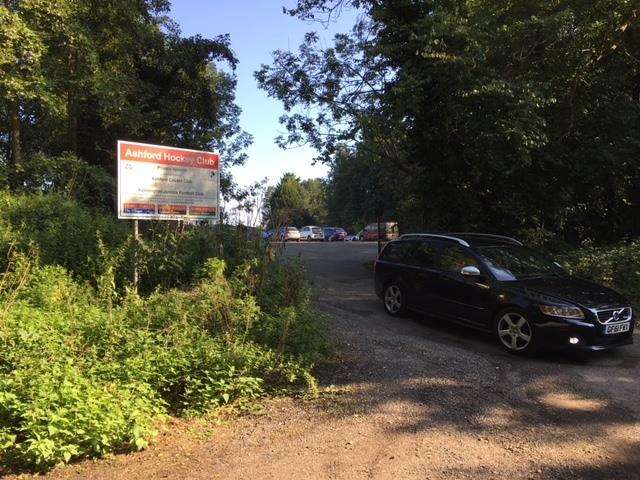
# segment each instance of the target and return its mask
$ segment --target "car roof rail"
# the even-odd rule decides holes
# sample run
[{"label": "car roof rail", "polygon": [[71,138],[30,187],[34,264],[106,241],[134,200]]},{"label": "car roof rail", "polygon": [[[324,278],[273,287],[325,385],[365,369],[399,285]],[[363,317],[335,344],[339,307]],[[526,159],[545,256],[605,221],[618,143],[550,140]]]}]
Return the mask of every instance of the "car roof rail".
[{"label": "car roof rail", "polygon": [[399,240],[414,238],[431,238],[447,240],[455,241],[461,245],[466,247],[470,247],[469,243],[460,238],[450,235],[431,234],[425,233],[413,233],[409,234],[404,234],[399,237]]},{"label": "car roof rail", "polygon": [[475,237],[484,237],[493,238],[510,241],[520,246],[524,246],[524,244],[520,241],[515,238],[506,236],[490,234],[478,233],[465,233],[457,232],[455,233],[451,233],[447,234],[453,236],[457,235],[461,235]]}]

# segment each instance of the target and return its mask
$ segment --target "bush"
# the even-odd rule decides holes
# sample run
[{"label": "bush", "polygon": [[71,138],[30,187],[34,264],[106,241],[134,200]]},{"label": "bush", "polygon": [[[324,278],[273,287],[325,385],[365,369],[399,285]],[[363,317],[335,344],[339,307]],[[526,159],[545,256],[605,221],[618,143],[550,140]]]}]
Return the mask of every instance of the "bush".
[{"label": "bush", "polygon": [[[140,277],[139,291],[146,295],[160,288],[188,287],[207,259],[221,255],[232,270],[249,259],[262,257],[262,250],[259,239],[249,240],[245,233],[236,228],[228,226],[215,229],[204,227],[178,226],[177,222],[144,222],[143,237],[140,245],[133,241],[131,222],[117,220],[114,215],[92,210],[59,193],[14,195],[6,191],[0,191],[0,251],[6,252],[11,248],[19,252],[37,255],[41,265],[61,265],[77,279],[97,284],[98,278],[107,271],[111,271],[118,291],[121,295],[133,279],[134,261],[136,254]],[[4,255],[0,261],[1,268],[4,260]]]},{"label": "bush", "polygon": [[[301,264],[266,254],[259,238],[249,239],[245,231],[231,227],[212,229],[146,221],[143,241],[138,244],[132,239],[130,226],[104,213],[93,211],[60,194],[15,195],[0,191],[0,237],[4,274],[0,281],[0,459],[3,464],[44,470],[57,463],[123,450],[144,448],[166,415],[194,415],[225,404],[242,404],[266,393],[286,390],[313,391],[317,387],[311,371],[325,351],[324,323],[311,307],[310,292]],[[141,278],[138,294],[130,288],[134,256],[138,261]]]},{"label": "bush", "polygon": [[43,264],[62,266],[83,280],[89,280],[95,278],[101,253],[99,238],[105,242],[105,246],[112,247],[123,244],[127,240],[128,231],[125,225],[104,214],[92,211],[80,205],[75,201],[58,194],[13,195],[5,191],[0,193],[0,245],[5,252],[10,244],[24,253],[36,250]]},{"label": "bush", "polygon": [[10,172],[11,182],[22,193],[37,193],[41,192],[62,194],[66,198],[73,199],[90,207],[112,205],[116,195],[115,179],[108,171],[101,167],[91,165],[69,152],[53,157],[38,153],[26,156],[23,163]]},{"label": "bush", "polygon": [[[205,262],[192,289],[153,292],[147,299],[129,292],[117,305],[108,291],[102,296],[86,283],[78,283],[60,266],[34,266],[33,261],[17,255],[3,281],[0,297],[0,454],[3,463],[45,469],[57,463],[127,449],[144,448],[155,433],[155,426],[168,414],[193,415],[224,404],[243,402],[280,389],[313,389],[316,385],[310,372],[323,346],[323,329],[309,306],[308,296],[289,296],[294,290],[309,292],[298,266],[277,261],[264,267],[257,261],[241,266],[227,278],[225,261],[215,258]],[[269,292],[291,301],[281,313],[271,304],[260,305],[266,286]],[[281,281],[292,291],[281,296]],[[277,271],[276,280],[265,279]]]},{"label": "bush", "polygon": [[636,307],[640,307],[640,240],[636,240],[630,243],[606,247],[588,247],[573,251],[561,257],[563,264],[572,274],[604,284],[620,292],[630,299]]}]

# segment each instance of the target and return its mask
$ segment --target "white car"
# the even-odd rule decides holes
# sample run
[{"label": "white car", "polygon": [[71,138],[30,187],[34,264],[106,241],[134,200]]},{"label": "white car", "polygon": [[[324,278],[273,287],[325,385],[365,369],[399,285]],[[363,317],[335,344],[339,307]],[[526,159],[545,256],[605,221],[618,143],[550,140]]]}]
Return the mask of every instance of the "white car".
[{"label": "white car", "polygon": [[300,239],[308,241],[324,241],[324,234],[322,228],[315,226],[306,226],[300,229]]},{"label": "white car", "polygon": [[281,232],[282,234],[282,238],[285,242],[290,241],[297,241],[299,242],[301,238],[301,234],[300,233],[296,227],[283,227]]}]

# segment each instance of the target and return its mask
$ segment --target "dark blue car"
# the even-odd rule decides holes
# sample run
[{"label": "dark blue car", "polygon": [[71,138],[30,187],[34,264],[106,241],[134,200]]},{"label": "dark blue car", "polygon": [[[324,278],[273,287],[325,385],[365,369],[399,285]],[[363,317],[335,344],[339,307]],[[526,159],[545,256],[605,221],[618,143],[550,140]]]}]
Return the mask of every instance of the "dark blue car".
[{"label": "dark blue car", "polygon": [[337,227],[326,227],[323,229],[324,237],[325,241],[345,241],[347,233],[343,228]]}]

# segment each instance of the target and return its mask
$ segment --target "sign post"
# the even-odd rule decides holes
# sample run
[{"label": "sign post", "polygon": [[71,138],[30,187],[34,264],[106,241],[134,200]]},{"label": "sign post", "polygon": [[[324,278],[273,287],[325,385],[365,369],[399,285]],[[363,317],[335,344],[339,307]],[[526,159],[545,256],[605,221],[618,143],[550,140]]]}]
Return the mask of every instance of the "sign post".
[{"label": "sign post", "polygon": [[133,281],[134,287],[137,292],[139,280],[138,263],[138,258],[139,236],[139,222],[136,218],[134,221],[134,239],[136,248],[134,256],[134,262]]},{"label": "sign post", "polygon": [[[220,158],[217,153],[118,140],[117,147],[118,171],[118,218],[134,220],[134,240],[139,241],[139,220],[208,221],[219,222],[220,216],[219,204],[220,186]],[[134,286],[138,283],[137,259],[134,268]]]}]

